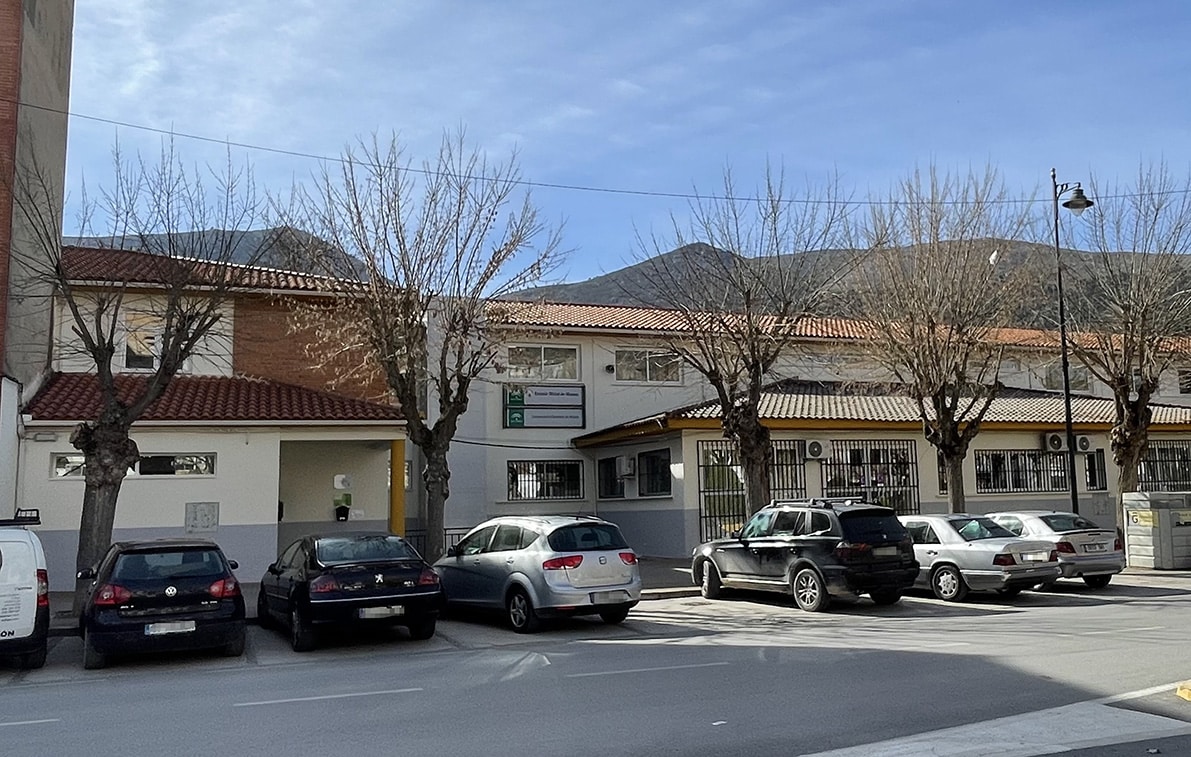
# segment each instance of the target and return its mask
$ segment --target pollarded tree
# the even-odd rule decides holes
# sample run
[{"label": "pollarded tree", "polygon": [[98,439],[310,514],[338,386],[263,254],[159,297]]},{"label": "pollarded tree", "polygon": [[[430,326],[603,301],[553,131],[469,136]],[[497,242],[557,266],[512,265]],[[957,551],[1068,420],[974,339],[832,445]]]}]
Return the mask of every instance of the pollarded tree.
[{"label": "pollarded tree", "polygon": [[1139,483],[1139,464],[1147,451],[1153,399],[1163,374],[1185,361],[1191,342],[1191,225],[1191,177],[1177,178],[1165,164],[1141,166],[1134,182],[1107,183],[1089,182],[1089,193],[1095,204],[1076,222],[1062,225],[1070,232],[1068,238],[1091,253],[1066,253],[1061,261],[1071,273],[1066,298],[1072,351],[1088,370],[1111,390],[1116,410],[1111,435],[1111,450],[1118,469],[1118,493],[1136,491]]},{"label": "pollarded tree", "polygon": [[[467,147],[463,132],[444,136],[436,159],[411,166],[395,138],[384,144],[374,140],[345,151],[335,168],[324,170],[311,189],[299,191],[286,213],[292,226],[303,227],[327,243],[306,248],[303,255],[329,274],[326,281],[335,297],[333,307],[315,306],[297,311],[293,327],[316,332],[310,354],[346,379],[381,374],[401,410],[409,438],[421,451],[425,464],[422,476],[426,492],[426,552],[432,560],[443,553],[445,505],[450,493],[448,453],[474,384],[493,363],[506,336],[496,299],[544,281],[561,260],[558,233],[546,229],[527,193],[522,195],[515,154],[506,163],[489,163],[482,153]],[[344,278],[343,271],[359,271],[358,279]]]},{"label": "pollarded tree", "polygon": [[940,451],[945,467],[950,511],[964,511],[963,461],[1000,386],[999,375],[1005,344],[1001,329],[1012,325],[1030,277],[1030,267],[1005,260],[1007,240],[1020,239],[1030,226],[1029,205],[1010,202],[994,169],[962,176],[941,175],[933,168],[925,175],[917,171],[897,185],[889,195],[873,203],[862,229],[867,251],[860,256],[849,313],[864,323],[864,334],[855,346],[912,398],[918,409],[927,441]]},{"label": "pollarded tree", "polygon": [[[62,246],[62,220],[50,172],[35,164],[17,166],[13,203],[31,234],[12,252],[28,291],[47,291],[47,306],[63,318],[62,338],[56,348],[60,360],[80,360],[93,369],[101,400],[97,416],[78,424],[69,441],[84,456],[84,491],[76,565],[79,570],[96,565],[110,544],[119,493],[126,474],[140,460],[140,452],[130,433],[133,425],[159,397],[197,349],[214,337],[244,267],[225,265],[233,260],[250,263],[269,246],[269,235],[247,234],[260,221],[263,202],[256,195],[251,169],[229,163],[218,170],[185,167],[169,143],[155,161],[127,160],[116,149],[112,181],[93,202],[84,197],[79,229],[98,245],[145,253],[136,267],[104,263],[101,256]],[[143,381],[117,386],[117,375],[129,350],[142,360]],[[75,609],[81,604],[87,582],[76,583]]]},{"label": "pollarded tree", "polygon": [[822,187],[807,185],[801,197],[790,195],[781,172],[767,168],[764,184],[756,192],[739,195],[731,171],[725,171],[721,195],[697,197],[691,204],[689,224],[672,219],[672,234],[639,240],[645,275],[626,292],[640,304],[674,310],[679,326],[671,336],[665,337],[667,350],[707,381],[721,404],[723,436],[737,443],[745,480],[746,508],[751,514],[770,500],[771,433],[759,415],[763,387],[777,379],[782,361],[796,350],[800,320],[817,313],[846,265],[845,255],[830,252],[846,240],[849,207],[834,178]]}]

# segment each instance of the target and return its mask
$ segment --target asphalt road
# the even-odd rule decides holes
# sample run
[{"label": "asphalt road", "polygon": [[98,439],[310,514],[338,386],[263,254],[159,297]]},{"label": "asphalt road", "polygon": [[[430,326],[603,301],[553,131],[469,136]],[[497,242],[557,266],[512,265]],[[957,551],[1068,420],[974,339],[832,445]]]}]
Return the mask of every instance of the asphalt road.
[{"label": "asphalt road", "polygon": [[[516,635],[485,619],[444,621],[435,639],[418,643],[397,632],[333,642],[311,654],[295,655],[280,634],[253,627],[246,655],[238,660],[205,655],[125,659],[102,671],[83,671],[78,638],[56,638],[45,669],[25,672],[0,667],[0,753],[7,755],[488,755],[742,755],[746,754],[915,755],[1046,754],[1074,746],[1087,755],[1145,754],[1140,739],[1191,745],[1191,704],[1173,696],[1174,682],[1191,678],[1185,631],[1191,624],[1191,584],[1141,582],[1092,593],[1065,590],[1004,601],[989,596],[952,606],[918,594],[891,608],[864,601],[822,614],[805,614],[776,597],[749,596],[714,602],[689,597],[642,603],[620,628],[585,619],[566,621],[530,638]],[[1095,751],[1120,742],[1133,751]]]}]

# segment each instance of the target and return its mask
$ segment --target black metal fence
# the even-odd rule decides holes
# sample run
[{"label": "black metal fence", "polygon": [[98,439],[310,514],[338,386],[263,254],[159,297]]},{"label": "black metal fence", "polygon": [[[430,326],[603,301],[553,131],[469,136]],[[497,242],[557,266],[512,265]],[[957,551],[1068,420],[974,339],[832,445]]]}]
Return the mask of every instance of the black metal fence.
[{"label": "black metal fence", "polygon": [[[426,543],[426,533],[425,529],[409,529],[403,538],[417,550],[421,554],[428,559],[438,559],[435,557],[425,555]],[[470,529],[468,528],[449,528],[444,530],[444,547],[455,546]]]},{"label": "black metal fence", "polygon": [[1147,451],[1140,463],[1138,487],[1142,491],[1191,491],[1191,442],[1168,440],[1155,440],[1149,442]]},{"label": "black metal fence", "polygon": [[1050,492],[1062,492],[1070,490],[1066,454],[1053,453],[1040,450],[1019,449],[1015,450],[977,450],[974,454],[977,493]]},{"label": "black metal fence", "polygon": [[892,508],[900,514],[917,514],[920,510],[920,503],[916,443],[911,440],[831,440],[831,456],[821,462],[823,496],[829,497],[854,497]]},{"label": "black metal fence", "polygon": [[[723,537],[742,526],[748,515],[744,470],[740,463],[738,445],[730,440],[708,440],[698,442],[698,466],[700,539],[704,541]],[[801,498],[806,496],[805,470],[805,442],[801,440],[775,440],[770,468],[771,494],[775,499]]]}]

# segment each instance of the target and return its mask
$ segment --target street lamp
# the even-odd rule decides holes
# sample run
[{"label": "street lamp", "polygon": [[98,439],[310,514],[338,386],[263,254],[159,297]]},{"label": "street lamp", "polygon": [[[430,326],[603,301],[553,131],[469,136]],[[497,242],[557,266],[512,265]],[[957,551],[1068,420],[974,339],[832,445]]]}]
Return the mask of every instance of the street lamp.
[{"label": "street lamp", "polygon": [[1061,204],[1078,216],[1094,203],[1085,196],[1079,182],[1058,184],[1055,171],[1053,167],[1050,173],[1053,191],[1053,221],[1059,307],[1059,318],[1061,349],[1061,365],[1062,371],[1070,494],[1072,513],[1079,514],[1079,507],[1077,490],[1075,437],[1073,425],[1065,299],[1063,280],[1063,265],[1061,259],[1059,221],[1059,201],[1061,196],[1070,192],[1072,197]]}]

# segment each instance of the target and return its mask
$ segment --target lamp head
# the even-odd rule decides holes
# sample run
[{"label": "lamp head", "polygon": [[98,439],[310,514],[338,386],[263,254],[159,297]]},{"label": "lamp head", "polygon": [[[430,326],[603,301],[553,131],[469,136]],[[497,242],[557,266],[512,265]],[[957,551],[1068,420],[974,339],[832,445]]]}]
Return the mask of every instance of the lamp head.
[{"label": "lamp head", "polygon": [[1093,206],[1094,202],[1087,198],[1081,188],[1077,186],[1072,190],[1071,198],[1062,203],[1063,207],[1069,209],[1077,216],[1081,215],[1085,210]]}]

